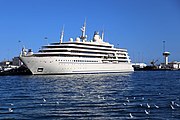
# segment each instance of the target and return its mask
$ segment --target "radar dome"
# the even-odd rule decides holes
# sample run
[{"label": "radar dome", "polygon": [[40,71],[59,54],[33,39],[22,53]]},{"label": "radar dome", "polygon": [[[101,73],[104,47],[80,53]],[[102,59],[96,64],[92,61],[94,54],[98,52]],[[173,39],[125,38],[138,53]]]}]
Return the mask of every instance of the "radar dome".
[{"label": "radar dome", "polygon": [[100,36],[98,31],[95,31],[94,34],[93,41],[96,42],[101,43],[102,41],[101,37]]},{"label": "radar dome", "polygon": [[76,39],[76,42],[80,42],[80,38],[78,36]]},{"label": "radar dome", "polygon": [[72,42],[73,42],[73,38],[70,38],[69,41]]}]

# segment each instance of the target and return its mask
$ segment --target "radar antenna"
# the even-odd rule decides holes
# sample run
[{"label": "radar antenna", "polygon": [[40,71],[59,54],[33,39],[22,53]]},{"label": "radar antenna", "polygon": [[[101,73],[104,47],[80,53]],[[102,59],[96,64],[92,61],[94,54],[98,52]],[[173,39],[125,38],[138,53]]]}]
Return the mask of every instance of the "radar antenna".
[{"label": "radar antenna", "polygon": [[60,37],[60,43],[64,42],[63,41],[64,31],[64,24],[63,26]]},{"label": "radar antenna", "polygon": [[81,37],[79,38],[82,39],[83,42],[85,42],[87,37],[86,32],[85,34],[86,30],[86,18],[84,22],[84,23],[81,29],[82,33]]},{"label": "radar antenna", "polygon": [[165,52],[165,41],[163,41],[163,52]]},{"label": "radar antenna", "polygon": [[104,28],[102,31],[102,35],[101,38],[103,42],[104,36]]}]

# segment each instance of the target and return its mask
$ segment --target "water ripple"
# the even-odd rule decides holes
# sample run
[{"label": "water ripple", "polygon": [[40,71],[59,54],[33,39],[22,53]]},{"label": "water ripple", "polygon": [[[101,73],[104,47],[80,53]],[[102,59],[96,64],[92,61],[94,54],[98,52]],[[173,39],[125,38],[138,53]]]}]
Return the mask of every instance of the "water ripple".
[{"label": "water ripple", "polygon": [[170,71],[152,72],[136,72],[129,74],[94,74],[84,75],[40,76],[0,76],[0,96],[0,119],[69,119],[89,119],[97,119],[110,120],[129,119],[138,120],[151,119],[155,120],[170,119],[174,120],[176,119],[180,119],[180,96],[179,98],[180,90],[179,88],[180,84],[180,79],[179,75],[180,71]]}]

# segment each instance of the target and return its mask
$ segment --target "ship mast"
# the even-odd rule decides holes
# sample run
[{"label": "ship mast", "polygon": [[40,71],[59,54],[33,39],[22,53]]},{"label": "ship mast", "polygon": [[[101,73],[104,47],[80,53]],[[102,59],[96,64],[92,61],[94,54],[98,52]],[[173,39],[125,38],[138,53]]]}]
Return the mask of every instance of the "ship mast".
[{"label": "ship mast", "polygon": [[104,29],[103,29],[101,38],[103,42],[104,36]]},{"label": "ship mast", "polygon": [[84,43],[86,40],[87,36],[85,32],[86,32],[86,18],[84,22],[84,23],[81,29],[82,33],[82,36],[81,34],[80,38]]},{"label": "ship mast", "polygon": [[60,39],[60,43],[64,42],[63,41],[64,31],[64,26],[63,24],[63,28],[61,32]]}]

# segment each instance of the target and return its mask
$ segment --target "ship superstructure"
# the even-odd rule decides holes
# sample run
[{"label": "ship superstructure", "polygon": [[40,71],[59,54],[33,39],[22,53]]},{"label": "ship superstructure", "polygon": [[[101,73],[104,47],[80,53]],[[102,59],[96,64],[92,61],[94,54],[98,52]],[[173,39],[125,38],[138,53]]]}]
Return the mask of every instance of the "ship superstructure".
[{"label": "ship superstructure", "polygon": [[68,42],[63,42],[64,29],[62,30],[60,38],[60,41],[56,43],[52,43],[48,45],[42,46],[42,48],[37,52],[39,53],[34,53],[30,50],[23,49],[21,53],[20,58],[23,62],[30,70],[33,74],[63,74],[84,73],[100,73],[109,72],[107,73],[114,72],[129,72],[133,71],[133,66],[132,68],[131,62],[126,49],[122,49],[116,48],[112,44],[103,41],[104,36],[103,38],[104,32],[100,37],[99,32],[95,32],[92,40],[88,41],[87,39],[87,35],[85,33],[86,28],[86,24],[85,22],[82,28],[81,27],[82,34],[79,38],[78,36],[74,41],[71,37]]}]

